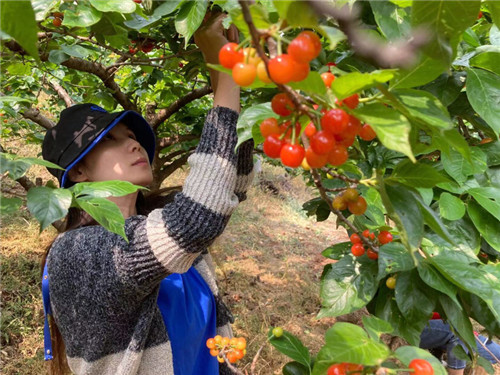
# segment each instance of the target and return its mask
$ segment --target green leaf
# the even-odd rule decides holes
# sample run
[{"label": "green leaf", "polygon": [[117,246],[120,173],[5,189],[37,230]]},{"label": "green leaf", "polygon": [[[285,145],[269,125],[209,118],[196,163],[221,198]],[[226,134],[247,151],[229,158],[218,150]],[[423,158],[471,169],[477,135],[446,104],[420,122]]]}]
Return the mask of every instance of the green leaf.
[{"label": "green leaf", "polygon": [[144,189],[144,187],[136,185],[126,181],[116,180],[108,180],[110,181],[96,182],[84,182],[78,183],[69,188],[77,198],[86,197],[105,198],[111,196],[124,196],[135,192],[140,189]]},{"label": "green leaf", "polygon": [[449,154],[443,153],[441,156],[442,164],[445,171],[460,184],[462,184],[466,181],[468,176],[475,174],[482,173],[487,170],[487,158],[485,153],[480,149],[476,147],[471,149],[471,163],[464,158],[460,153],[454,150],[450,150]]},{"label": "green leaf", "polygon": [[468,190],[467,192],[472,195],[477,202],[500,222],[500,188],[494,187],[483,187],[481,188],[473,188]]},{"label": "green leaf", "polygon": [[419,266],[417,269],[420,277],[424,282],[432,288],[441,292],[448,296],[457,306],[461,306],[457,298],[457,287],[449,281],[433,266],[428,261],[424,260],[419,264]]},{"label": "green leaf", "polygon": [[498,75],[500,75],[500,52],[485,52],[477,55],[470,59],[469,63],[471,67],[476,67],[488,70],[489,71]]},{"label": "green leaf", "polygon": [[47,226],[56,221],[65,217],[72,202],[72,193],[66,189],[53,189],[46,187],[33,187],[28,191],[27,198],[27,206],[32,215],[41,223],[40,231],[44,230]]},{"label": "green leaf", "polygon": [[74,10],[68,8],[64,13],[63,25],[70,27],[87,27],[96,24],[102,18],[102,13],[93,7],[85,5],[84,3],[79,3]]},{"label": "green leaf", "polygon": [[311,360],[309,351],[296,336],[286,331],[284,331],[282,336],[278,338],[273,336],[271,328],[268,333],[268,338],[270,343],[279,351],[292,359],[309,368]]},{"label": "green leaf", "polygon": [[136,9],[136,3],[132,0],[90,0],[90,4],[99,11],[104,12],[115,12],[127,14],[128,13],[133,13]]},{"label": "green leaf", "polygon": [[282,371],[283,375],[310,375],[310,369],[307,367],[296,361],[292,361],[294,362],[288,362],[282,369]]},{"label": "green leaf", "polygon": [[378,318],[372,315],[370,316],[363,316],[362,319],[363,325],[369,336],[374,340],[378,340],[382,334],[387,333],[393,333],[393,328],[390,323]]},{"label": "green leaf", "polygon": [[23,199],[15,197],[13,198],[4,197],[3,195],[0,195],[0,214],[3,215],[10,214],[16,212],[23,203]]},{"label": "green leaf", "polygon": [[495,374],[495,369],[492,365],[490,361],[489,361],[485,358],[481,356],[478,356],[477,359],[477,364],[483,368],[488,374],[493,375]]},{"label": "green leaf", "polygon": [[374,366],[382,364],[390,355],[390,349],[384,344],[371,339],[365,331],[360,327],[349,323],[340,322],[335,324],[326,332],[325,339],[326,343],[320,350],[316,358],[312,374],[315,375],[324,375],[331,364],[345,362],[370,366]]},{"label": "green leaf", "polygon": [[494,166],[499,166],[500,164],[500,142],[496,141],[477,146],[487,155],[487,164],[489,167]]},{"label": "green leaf", "polygon": [[31,4],[33,8],[35,15],[36,22],[37,21],[42,21],[46,19],[50,12],[56,5],[60,3],[60,1],[58,0],[31,0]]},{"label": "green leaf", "polygon": [[34,10],[29,0],[17,0],[15,1],[2,1],[0,9],[0,29],[2,32],[7,34],[19,43],[27,53],[39,61],[39,57],[37,45],[38,38],[37,35],[38,28],[36,23]]},{"label": "green leaf", "polygon": [[292,82],[288,85],[296,90],[301,90],[310,95],[326,95],[326,88],[321,76],[318,72],[314,72],[310,72],[305,80],[298,82]]},{"label": "green leaf", "polygon": [[493,314],[490,309],[484,301],[473,293],[469,293],[461,290],[459,292],[460,297],[470,316],[472,318],[487,329],[491,334],[496,335],[500,335],[500,322]]},{"label": "green leaf", "polygon": [[23,176],[32,165],[39,165],[60,170],[64,170],[64,168],[42,159],[28,157],[26,158],[6,153],[0,153],[0,174],[4,174],[5,172],[9,172],[9,177],[16,180]]},{"label": "green leaf", "polygon": [[466,313],[461,305],[457,305],[453,300],[446,296],[441,296],[439,301],[446,315],[446,319],[449,323],[455,329],[462,340],[471,348],[475,350],[476,346],[476,342],[475,337],[470,319]]},{"label": "green leaf", "polygon": [[499,75],[483,70],[470,68],[472,69],[467,69],[467,79],[466,86],[467,98],[474,109],[488,124],[497,134],[500,132],[500,77]]},{"label": "green leaf", "polygon": [[479,232],[484,238],[495,250],[500,251],[500,222],[496,218],[474,201],[470,201],[467,207],[467,211],[475,226]]},{"label": "green leaf", "polygon": [[421,280],[416,269],[409,272],[403,272],[398,274],[395,293],[396,302],[404,317],[415,325],[419,325],[423,329],[429,318],[435,308],[435,296],[432,290],[427,287]]},{"label": "green leaf", "polygon": [[405,89],[393,90],[393,93],[405,106],[412,118],[414,118],[422,122],[428,126],[444,129],[448,129],[454,126],[447,110],[435,96],[423,90]]},{"label": "green leaf", "polygon": [[338,243],[329,247],[322,251],[322,255],[327,258],[337,260],[341,259],[344,255],[349,253],[352,243],[350,242],[345,242],[341,243]]},{"label": "green leaf", "polygon": [[[249,6],[249,10],[252,17],[253,22],[257,29],[268,29],[270,25],[269,17],[267,9],[261,4],[254,3]],[[249,29],[247,24],[244,19],[241,8],[240,9],[239,5],[230,9],[229,14],[233,23],[245,37],[249,37]]]},{"label": "green leaf", "polygon": [[111,232],[119,235],[125,239],[128,242],[124,229],[125,221],[123,216],[120,210],[116,204],[105,198],[81,197],[83,198],[76,198],[76,204],[93,218],[106,229]]},{"label": "green leaf", "polygon": [[440,216],[444,218],[450,220],[457,220],[463,217],[465,213],[465,206],[462,200],[444,191],[440,196],[439,201]]},{"label": "green leaf", "polygon": [[59,65],[63,62],[68,60],[70,57],[70,55],[66,54],[64,51],[60,50],[52,50],[49,52],[49,56],[48,58],[49,62]]},{"label": "green leaf", "polygon": [[407,119],[401,114],[381,104],[368,104],[360,108],[353,111],[353,114],[364,122],[370,124],[376,133],[379,140],[384,146],[392,150],[398,151],[406,155],[413,161],[415,161],[410,145],[409,137],[411,126]]},{"label": "green leaf", "polygon": [[423,85],[432,81],[440,75],[447,68],[447,64],[442,61],[434,59],[428,56],[422,55],[418,63],[412,67],[407,69],[402,69],[397,72],[391,84],[391,89],[400,88],[409,88]]},{"label": "green leaf", "polygon": [[386,185],[385,189],[395,213],[400,220],[403,226],[403,229],[398,227],[403,243],[407,242],[406,246],[413,250],[419,248],[424,231],[424,220],[417,201],[410,191],[402,185]]},{"label": "green leaf", "polygon": [[321,277],[321,288],[320,292],[322,303],[322,308],[318,315],[318,318],[327,317],[333,317],[349,313],[364,307],[373,297],[377,289],[377,284],[375,277],[377,270],[377,266],[375,262],[369,262],[359,263],[354,261],[352,256],[347,255],[337,262],[326,266]]},{"label": "green leaf", "polygon": [[433,141],[436,146],[446,154],[450,155],[451,151],[458,151],[467,161],[472,162],[471,148],[469,146],[467,142],[464,138],[458,131],[459,130],[453,128],[444,131],[433,131]]},{"label": "green leaf", "polygon": [[201,0],[199,1],[188,1],[183,3],[176,17],[175,22],[175,27],[177,32],[182,35],[185,39],[185,45],[186,47],[191,37],[201,24],[206,13],[207,9],[208,1],[206,0]]},{"label": "green leaf", "polygon": [[384,83],[392,79],[397,70],[393,69],[388,69],[386,70],[378,70],[368,73],[353,72],[340,76],[333,81],[331,88],[336,97],[341,100],[349,96],[364,90],[374,87],[379,84]]},{"label": "green leaf", "polygon": [[89,56],[91,52],[90,50],[79,45],[61,45],[61,51],[66,54],[70,56],[74,56],[75,57],[84,59]]},{"label": "green leaf", "polygon": [[388,1],[375,1],[371,0],[370,3],[375,20],[383,34],[387,39],[392,41],[409,37],[411,31],[410,20],[406,10],[397,6],[397,5]]},{"label": "green leaf", "polygon": [[259,126],[262,121],[268,118],[279,118],[279,116],[272,111],[270,102],[254,105],[243,110],[238,119],[237,126],[238,142],[236,148],[245,141],[253,138],[257,145],[265,141],[259,130]]},{"label": "green leaf", "polygon": [[486,0],[485,3],[487,6],[493,21],[494,22],[496,26],[500,28],[500,4],[495,0]]},{"label": "green leaf", "polygon": [[401,243],[396,242],[392,242],[379,247],[378,270],[377,281],[383,279],[386,275],[409,270],[415,268],[415,263],[410,253]]},{"label": "green leaf", "polygon": [[124,25],[130,28],[134,29],[139,30],[148,26],[156,22],[162,18],[162,17],[171,13],[184,1],[182,0],[168,0],[163,2],[154,10],[153,14],[145,17],[136,13],[132,13],[132,19],[124,22]]},{"label": "green leaf", "polygon": [[385,180],[387,181],[396,180],[396,181],[412,187],[431,188],[436,186],[436,184],[443,182],[452,182],[450,180],[436,170],[432,165],[426,164],[420,162],[414,163],[408,160],[399,163],[393,171],[392,175]]},{"label": "green leaf", "polygon": [[431,93],[435,96],[435,97],[439,99],[441,103],[445,106],[449,105],[455,101],[459,95],[465,83],[466,72],[461,71],[455,71],[451,73],[443,73],[437,78],[433,81],[421,88]]},{"label": "green leaf", "polygon": [[448,374],[446,370],[439,360],[433,355],[429,351],[412,346],[400,346],[395,352],[396,357],[407,367],[411,361],[416,358],[426,359],[432,366],[434,370],[434,375],[446,375]]},{"label": "green leaf", "polygon": [[275,1],[273,3],[282,19],[286,19],[288,25],[292,27],[308,27],[313,28],[318,25],[318,19],[316,14],[313,9],[308,3],[307,1],[289,0],[281,0]]},{"label": "green leaf", "polygon": [[329,42],[328,47],[329,50],[334,50],[338,43],[346,39],[346,37],[344,33],[338,29],[333,27],[322,25],[321,25],[316,29],[323,35],[327,38]]}]

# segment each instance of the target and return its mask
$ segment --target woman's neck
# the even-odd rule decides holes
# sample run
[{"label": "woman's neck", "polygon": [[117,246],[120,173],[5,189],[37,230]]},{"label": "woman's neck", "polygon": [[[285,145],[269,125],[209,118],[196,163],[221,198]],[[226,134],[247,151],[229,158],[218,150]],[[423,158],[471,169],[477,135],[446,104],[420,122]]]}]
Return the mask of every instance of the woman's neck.
[{"label": "woman's neck", "polygon": [[107,198],[108,199],[116,204],[120,210],[122,214],[125,219],[129,218],[129,217],[137,214],[136,204],[137,198],[138,193],[136,192],[125,196],[117,197],[112,196]]}]

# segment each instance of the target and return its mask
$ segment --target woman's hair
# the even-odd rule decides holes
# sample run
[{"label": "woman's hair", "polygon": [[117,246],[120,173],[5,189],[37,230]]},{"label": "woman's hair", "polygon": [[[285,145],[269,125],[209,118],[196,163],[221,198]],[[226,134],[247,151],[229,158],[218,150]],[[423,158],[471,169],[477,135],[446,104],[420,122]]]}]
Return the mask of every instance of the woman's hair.
[{"label": "woman's hair", "polygon": [[[63,375],[70,374],[71,371],[67,362],[65,347],[61,334],[52,316],[49,316],[49,323],[52,341],[53,360],[49,361],[48,370],[50,375]],[[173,187],[175,188],[162,190],[173,191],[166,195],[152,194],[146,197],[139,191],[136,202],[136,207],[138,215],[146,215],[154,209],[162,207],[173,200],[175,195],[180,187]],[[72,207],[69,210],[60,233],[63,233],[81,227],[95,225],[100,225],[82,210],[78,208]],[[44,269],[47,257],[55,240],[55,238],[46,248],[45,252],[42,258],[41,265],[42,275]]]}]

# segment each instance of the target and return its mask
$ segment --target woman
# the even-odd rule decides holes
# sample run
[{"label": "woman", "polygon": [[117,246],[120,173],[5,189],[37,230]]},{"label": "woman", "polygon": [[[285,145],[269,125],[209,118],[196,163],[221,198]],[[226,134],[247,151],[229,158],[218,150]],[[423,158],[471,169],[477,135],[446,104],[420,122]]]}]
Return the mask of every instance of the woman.
[{"label": "woman", "polygon": [[[222,232],[238,202],[245,198],[245,192],[252,179],[252,142],[246,142],[234,153],[237,142],[236,127],[239,108],[239,90],[229,75],[212,76],[214,92],[214,108],[208,113],[199,145],[188,161],[191,167],[182,192],[177,194],[173,201],[145,216],[138,213],[138,194],[109,198],[117,204],[125,218],[125,231],[128,241],[79,216],[68,221],[69,230],[57,237],[51,247],[45,262],[44,282],[49,285],[50,301],[45,300],[64,343],[69,366],[75,374],[183,374],[200,374],[209,375],[228,372],[227,367],[218,363],[205,347],[206,339],[215,335],[231,336],[229,324],[232,317],[219,298],[213,265],[207,248]],[[151,162],[154,154],[154,135],[145,120],[135,112],[127,111],[111,114],[92,104],[82,104],[65,109],[58,124],[46,135],[43,145],[43,157],[63,167],[65,171],[51,170],[64,188],[85,181],[125,180],[145,187],[152,182]],[[217,63],[217,52],[228,41],[223,34],[222,16],[217,16],[195,34],[196,40],[208,63]],[[65,354],[57,352],[54,344],[54,360],[61,360]],[[46,354],[53,355],[49,345]]]}]

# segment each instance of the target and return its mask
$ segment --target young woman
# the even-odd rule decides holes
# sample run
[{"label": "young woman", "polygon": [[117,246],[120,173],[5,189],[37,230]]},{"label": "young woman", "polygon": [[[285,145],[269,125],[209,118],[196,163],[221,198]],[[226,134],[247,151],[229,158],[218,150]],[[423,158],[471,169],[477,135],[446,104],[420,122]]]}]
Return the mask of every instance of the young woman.
[{"label": "young woman", "polygon": [[[231,336],[230,323],[232,316],[219,298],[214,269],[207,247],[221,234],[238,202],[245,199],[245,192],[252,179],[252,142],[246,142],[234,153],[237,142],[236,125],[239,108],[239,90],[229,75],[220,74],[213,77],[214,107],[208,113],[199,145],[188,161],[191,168],[182,191],[170,202],[144,216],[138,206],[138,194],[109,198],[117,204],[125,218],[125,230],[128,241],[87,219],[84,214],[72,212],[67,221],[67,231],[59,235],[49,249],[44,268],[44,302],[53,319],[53,348],[47,343],[45,357],[54,357],[53,373],[64,372],[61,362],[65,357],[74,374],[207,375],[231,372],[210,355],[205,343],[207,339],[216,335]],[[110,113],[93,104],[79,104],[64,110],[57,125],[47,133],[43,145],[43,157],[63,167],[65,171],[51,170],[64,188],[75,183],[89,181],[124,180],[144,187],[152,182],[151,162],[154,154],[154,136],[149,125],[139,114],[129,111]],[[217,63],[217,52],[226,42],[219,15],[196,33],[196,40],[207,62]],[[56,336],[62,337],[66,353],[61,352],[61,342],[55,343]]]}]

